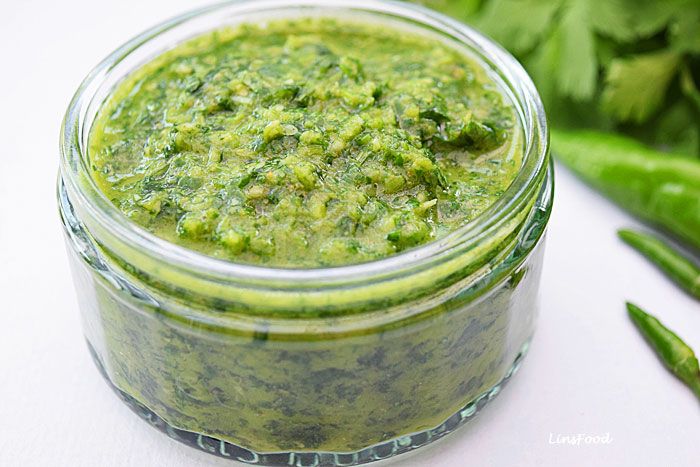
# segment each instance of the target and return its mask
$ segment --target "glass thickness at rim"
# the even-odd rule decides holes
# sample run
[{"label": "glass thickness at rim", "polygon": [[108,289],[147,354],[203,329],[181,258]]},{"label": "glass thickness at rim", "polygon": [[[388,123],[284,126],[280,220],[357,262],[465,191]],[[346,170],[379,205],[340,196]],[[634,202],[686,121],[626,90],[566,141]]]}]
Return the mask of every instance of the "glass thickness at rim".
[{"label": "glass thickness at rim", "polygon": [[[431,10],[416,5],[386,0],[300,0],[235,0],[200,9],[177,17],[146,31],[120,47],[95,68],[82,83],[70,104],[63,123],[61,139],[61,175],[69,192],[100,224],[108,226],[115,234],[145,252],[154,259],[207,275],[220,276],[229,279],[241,278],[263,280],[271,278],[292,283],[333,283],[391,275],[427,267],[477,244],[508,221],[509,215],[522,209],[545,175],[547,165],[549,137],[542,104],[531,80],[517,61],[499,46],[467,26]],[[91,107],[102,102],[93,102],[100,87],[121,62],[137,53],[161,35],[174,32],[192,22],[200,20],[219,20],[218,27],[242,21],[236,18],[267,13],[339,15],[342,11],[358,14],[374,14],[378,17],[411,24],[436,33],[469,49],[501,82],[502,89],[514,105],[524,131],[525,149],[523,165],[517,177],[501,198],[475,219],[439,240],[383,259],[363,263],[326,268],[292,269],[274,268],[236,263],[209,257],[161,239],[133,223],[114,206],[98,188],[88,174],[86,146],[90,128],[85,119]],[[162,49],[146,57],[147,61],[168,49]],[[190,37],[191,33],[170,46]]]}]

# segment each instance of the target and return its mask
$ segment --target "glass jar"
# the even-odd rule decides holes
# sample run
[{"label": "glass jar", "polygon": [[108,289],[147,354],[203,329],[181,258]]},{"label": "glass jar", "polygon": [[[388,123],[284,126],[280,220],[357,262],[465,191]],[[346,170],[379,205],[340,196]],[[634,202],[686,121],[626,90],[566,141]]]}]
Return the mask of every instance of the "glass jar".
[{"label": "glass jar", "polygon": [[[533,84],[518,63],[502,49],[467,26],[419,6],[395,2],[370,0],[243,0],[206,8],[180,17],[148,31],[122,46],[105,60],[82,83],[68,109],[62,131],[58,199],[87,342],[95,362],[110,386],[136,413],[173,438],[210,453],[244,462],[268,465],[353,465],[408,452],[443,436],[470,419],[497,394],[517,368],[533,334],[545,229],[552,206],[552,177],[545,114]],[[232,263],[210,258],[157,238],[125,218],[98,189],[90,175],[86,150],[91,125],[103,101],[122,78],[154,56],[194,35],[225,25],[298,15],[351,16],[367,21],[386,22],[436,36],[480,61],[516,108],[526,148],[521,171],[506,193],[480,217],[438,241],[378,261],[324,269],[278,269]]]}]

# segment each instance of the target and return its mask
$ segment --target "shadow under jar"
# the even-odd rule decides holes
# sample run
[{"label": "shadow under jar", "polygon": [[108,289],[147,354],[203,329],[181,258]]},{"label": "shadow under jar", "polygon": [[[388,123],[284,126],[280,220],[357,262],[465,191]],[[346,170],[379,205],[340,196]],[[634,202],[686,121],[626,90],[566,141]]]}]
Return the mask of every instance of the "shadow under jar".
[{"label": "shadow under jar", "polygon": [[[63,125],[58,199],[87,342],[94,360],[108,383],[136,413],[171,437],[206,452],[244,462],[268,465],[356,465],[410,451],[445,435],[475,415],[515,372],[533,334],[545,229],[551,208],[553,184],[544,111],[533,85],[517,62],[493,43],[466,26],[424,8],[386,1],[264,1],[236,1],[190,13],[142,34],[113,53],[86,78],[71,103]],[[131,222],[101,193],[91,175],[87,152],[89,132],[102,103],[125,76],[152,58],[188,38],[225,25],[299,16],[349,17],[375,23],[382,21],[437,37],[478,61],[498,84],[514,108],[523,142],[523,165],[509,189],[476,219],[437,241],[377,261],[330,268],[285,269],[239,264],[208,257],[159,239]]]}]

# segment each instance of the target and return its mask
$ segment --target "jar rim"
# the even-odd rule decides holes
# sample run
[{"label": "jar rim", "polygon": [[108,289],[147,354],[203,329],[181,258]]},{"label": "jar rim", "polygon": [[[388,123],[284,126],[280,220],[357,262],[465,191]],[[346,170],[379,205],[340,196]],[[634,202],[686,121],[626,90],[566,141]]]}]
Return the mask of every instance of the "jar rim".
[{"label": "jar rim", "polygon": [[[293,283],[337,283],[403,273],[408,270],[423,267],[458,250],[468,250],[508,221],[508,217],[536,187],[546,172],[549,155],[549,134],[543,105],[532,81],[521,65],[499,45],[465,24],[422,6],[391,0],[237,0],[229,1],[191,11],[164,22],[141,33],[117,49],[92,70],[81,84],[70,102],[61,130],[61,177],[67,188],[101,225],[105,225],[128,244],[138,246],[158,260],[190,270],[229,279],[264,280],[271,279]],[[384,258],[360,263],[327,267],[301,268],[283,268],[241,263],[211,257],[160,238],[128,219],[101,191],[90,176],[82,177],[87,171],[85,155],[90,128],[86,128],[86,116],[98,89],[117,64],[159,36],[204,16],[227,10],[230,15],[268,12],[304,8],[313,8],[331,13],[346,10],[368,14],[384,15],[431,29],[467,47],[498,72],[510,100],[520,118],[525,140],[522,166],[509,187],[496,201],[476,217],[445,236],[420,246]]]}]

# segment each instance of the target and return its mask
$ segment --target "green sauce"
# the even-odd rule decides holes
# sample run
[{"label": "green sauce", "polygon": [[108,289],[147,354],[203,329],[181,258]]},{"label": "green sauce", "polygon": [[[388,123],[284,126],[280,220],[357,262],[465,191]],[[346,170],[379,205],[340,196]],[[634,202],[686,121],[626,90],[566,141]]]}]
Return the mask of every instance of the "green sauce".
[{"label": "green sauce", "polygon": [[[190,39],[148,62],[118,84],[100,110],[90,133],[89,156],[93,177],[110,200],[135,223],[170,242],[225,260],[270,266],[309,267],[355,263],[381,258],[443,237],[481,214],[508,188],[522,164],[524,132],[519,128],[514,107],[479,62],[439,39],[378,23],[306,18],[221,29]],[[508,378],[533,330],[543,246],[540,240],[550,208],[544,178],[538,190],[525,190],[517,204],[501,212],[503,222],[468,249],[457,248],[423,268],[323,285],[312,282],[292,287],[274,279],[225,278],[171,262],[123,240],[107,226],[70,219],[79,210],[61,206],[71,232],[85,224],[88,232],[71,233],[71,254],[83,312],[84,330],[96,360],[113,386],[150,422],[173,437],[207,451],[235,459],[243,448],[256,451],[239,459],[284,465],[322,465],[366,462],[418,447],[445,434],[470,417],[500,390],[499,381]],[[300,457],[288,452],[323,452],[325,457]],[[385,442],[384,449],[365,449]]]},{"label": "green sauce", "polygon": [[438,239],[468,222],[492,204],[508,187],[520,168],[522,155],[514,111],[481,65],[439,40],[390,27],[323,18],[305,18],[216,30],[177,46],[130,75],[116,88],[101,110],[90,134],[90,159],[97,184],[122,212],[157,236],[208,255],[240,262],[286,267],[310,267],[356,263],[380,258]]}]

